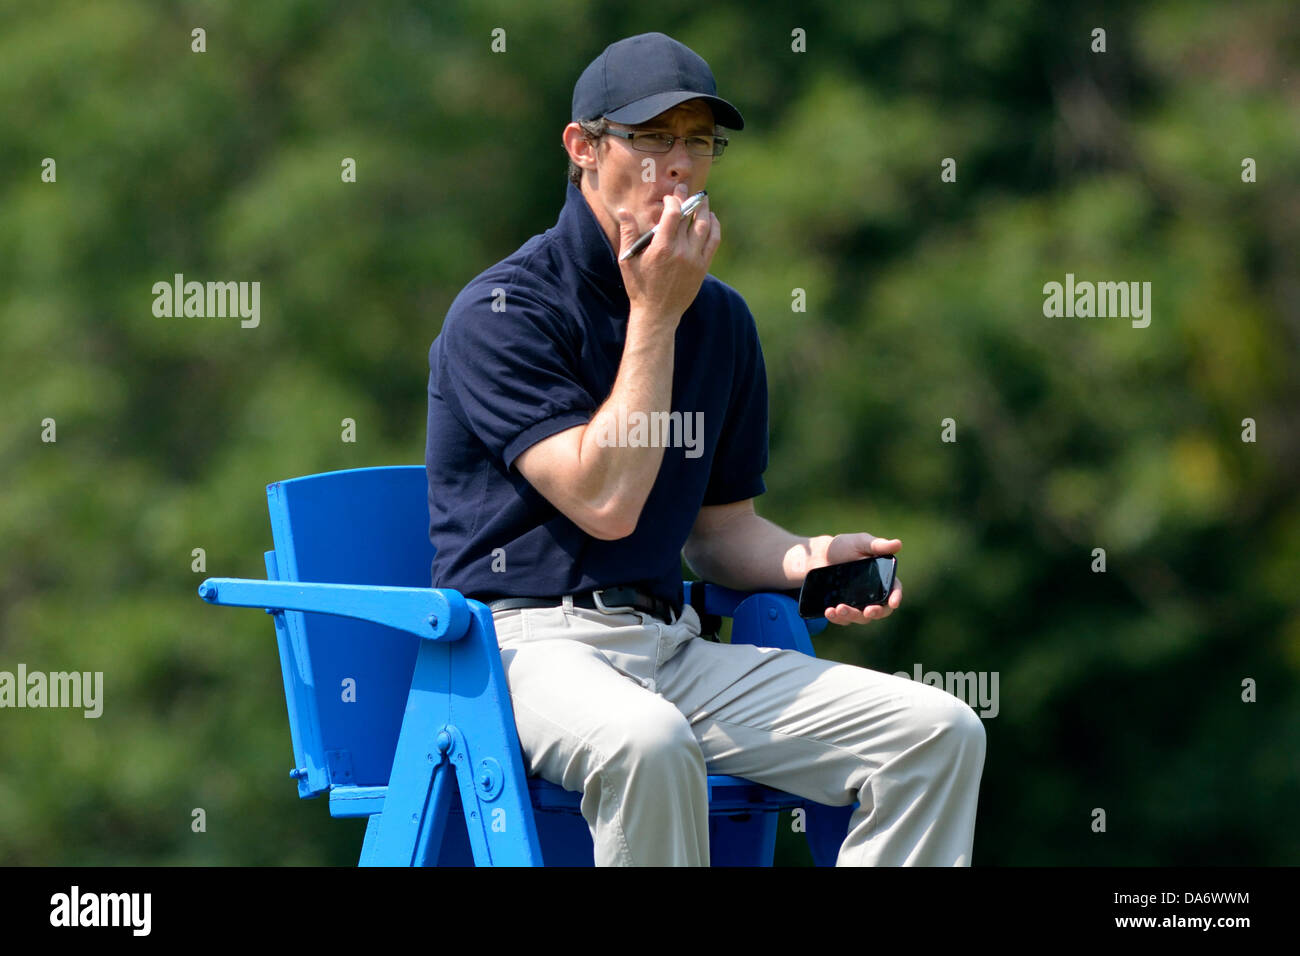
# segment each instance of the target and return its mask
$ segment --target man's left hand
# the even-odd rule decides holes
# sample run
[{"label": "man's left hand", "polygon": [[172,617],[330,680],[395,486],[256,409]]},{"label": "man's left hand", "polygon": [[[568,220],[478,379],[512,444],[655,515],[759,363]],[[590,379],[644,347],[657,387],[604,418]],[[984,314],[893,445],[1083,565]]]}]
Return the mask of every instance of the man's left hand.
[{"label": "man's left hand", "polygon": [[[896,555],[901,549],[901,540],[880,538],[863,532],[835,535],[827,547],[825,561],[816,566],[828,566],[875,556]],[[859,609],[842,604],[826,609],[825,616],[829,622],[840,625],[861,624],[887,617],[900,606],[902,595],[901,581],[896,577],[890,594],[885,604]]]}]

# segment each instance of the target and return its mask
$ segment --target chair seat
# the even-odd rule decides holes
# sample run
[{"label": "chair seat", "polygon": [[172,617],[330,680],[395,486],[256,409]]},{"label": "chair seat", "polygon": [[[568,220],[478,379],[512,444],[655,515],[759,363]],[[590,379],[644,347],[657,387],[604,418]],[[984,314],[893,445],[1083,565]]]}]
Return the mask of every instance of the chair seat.
[{"label": "chair seat", "polygon": [[[773,788],[734,776],[710,774],[707,779],[711,809],[738,812],[755,812],[794,808],[805,805],[803,799]],[[333,786],[329,795],[330,815],[335,818],[365,817],[382,812],[387,787]],[[569,791],[539,777],[530,777],[527,782],[535,811],[579,813],[582,794]],[[453,813],[463,813],[458,804],[451,807]]]}]

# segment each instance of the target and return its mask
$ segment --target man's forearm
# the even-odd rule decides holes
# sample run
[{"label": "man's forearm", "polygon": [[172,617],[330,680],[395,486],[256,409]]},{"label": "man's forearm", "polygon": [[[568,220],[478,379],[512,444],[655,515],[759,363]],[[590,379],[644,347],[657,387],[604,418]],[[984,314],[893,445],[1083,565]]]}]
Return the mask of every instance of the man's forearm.
[{"label": "man's forearm", "polygon": [[634,529],[661,467],[664,450],[657,442],[640,447],[621,447],[607,438],[620,435],[620,424],[635,412],[649,419],[652,412],[668,412],[671,399],[675,352],[675,324],[644,322],[633,314],[629,319],[626,341],[615,383],[609,396],[586,426],[581,442],[579,457],[583,485],[588,500],[614,503],[618,513],[624,516],[627,534]]},{"label": "man's forearm", "polygon": [[826,564],[826,552],[833,536],[800,537],[753,513],[744,513],[717,528],[705,541],[689,543],[684,552],[687,562],[702,579],[738,590],[782,590],[801,587],[807,570]]}]

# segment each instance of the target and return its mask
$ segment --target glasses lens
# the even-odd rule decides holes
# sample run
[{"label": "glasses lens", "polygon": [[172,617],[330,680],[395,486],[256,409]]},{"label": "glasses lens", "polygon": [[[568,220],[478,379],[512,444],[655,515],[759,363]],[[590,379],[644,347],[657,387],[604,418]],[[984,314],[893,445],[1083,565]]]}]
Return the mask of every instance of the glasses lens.
[{"label": "glasses lens", "polygon": [[634,147],[645,152],[658,153],[665,153],[670,150],[673,142],[672,137],[666,134],[654,132],[641,132],[635,134],[631,141]]},{"label": "glasses lens", "polygon": [[[632,133],[629,139],[632,146],[638,150],[645,152],[661,154],[669,152],[678,140],[669,133],[647,131]],[[692,155],[699,157],[710,157],[717,158],[721,156],[728,142],[724,136],[691,136],[684,139],[685,148]],[[619,135],[626,136],[619,130]]]}]

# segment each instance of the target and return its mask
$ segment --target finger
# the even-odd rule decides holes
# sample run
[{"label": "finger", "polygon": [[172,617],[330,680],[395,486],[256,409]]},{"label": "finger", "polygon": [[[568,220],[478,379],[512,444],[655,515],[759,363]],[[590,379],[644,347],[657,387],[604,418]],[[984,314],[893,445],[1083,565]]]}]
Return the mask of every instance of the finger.
[{"label": "finger", "polygon": [[690,229],[691,245],[696,254],[703,255],[706,251],[712,228],[712,215],[708,207],[708,198],[706,195],[694,214]]},{"label": "finger", "polygon": [[711,224],[711,213],[707,194],[701,201],[694,214],[692,224],[693,231],[707,239]]},{"label": "finger", "polygon": [[625,208],[619,208],[616,212],[616,217],[618,221],[620,238],[619,255],[632,245],[639,236],[635,220],[631,213]]},{"label": "finger", "polygon": [[872,605],[860,610],[847,605],[839,605],[833,609],[835,615],[829,619],[841,624],[859,624],[886,619],[892,612],[893,608],[883,605]]},{"label": "finger", "polygon": [[873,555],[891,555],[897,553],[901,548],[901,539],[886,539],[873,537],[870,543]]},{"label": "finger", "polygon": [[682,220],[681,211],[681,205],[685,198],[683,185],[679,185],[674,191],[664,196],[663,201],[663,206],[656,236],[656,241],[671,241],[671,237],[676,236],[676,231]]},{"label": "finger", "polygon": [[888,600],[889,607],[895,609],[900,606],[902,598],[902,592],[901,581],[896,578]]},{"label": "finger", "polygon": [[865,611],[843,604],[827,609],[827,618],[830,622],[841,625],[861,624],[873,619],[874,615],[870,613],[873,608],[868,607]]},{"label": "finger", "polygon": [[684,183],[678,183],[668,195],[673,199],[679,211],[681,206],[689,196],[688,189]]},{"label": "finger", "polygon": [[[693,249],[695,245],[694,232],[693,227],[699,216],[699,208],[694,215],[681,215],[673,234],[677,241]],[[689,197],[689,190],[684,184],[680,184],[674,189],[673,198],[677,201],[679,213],[681,208]]]},{"label": "finger", "polygon": [[705,236],[707,236],[707,227],[709,223],[708,214],[708,201],[707,196],[699,202],[700,203],[687,221],[692,239],[699,240],[701,228],[705,229]]}]

